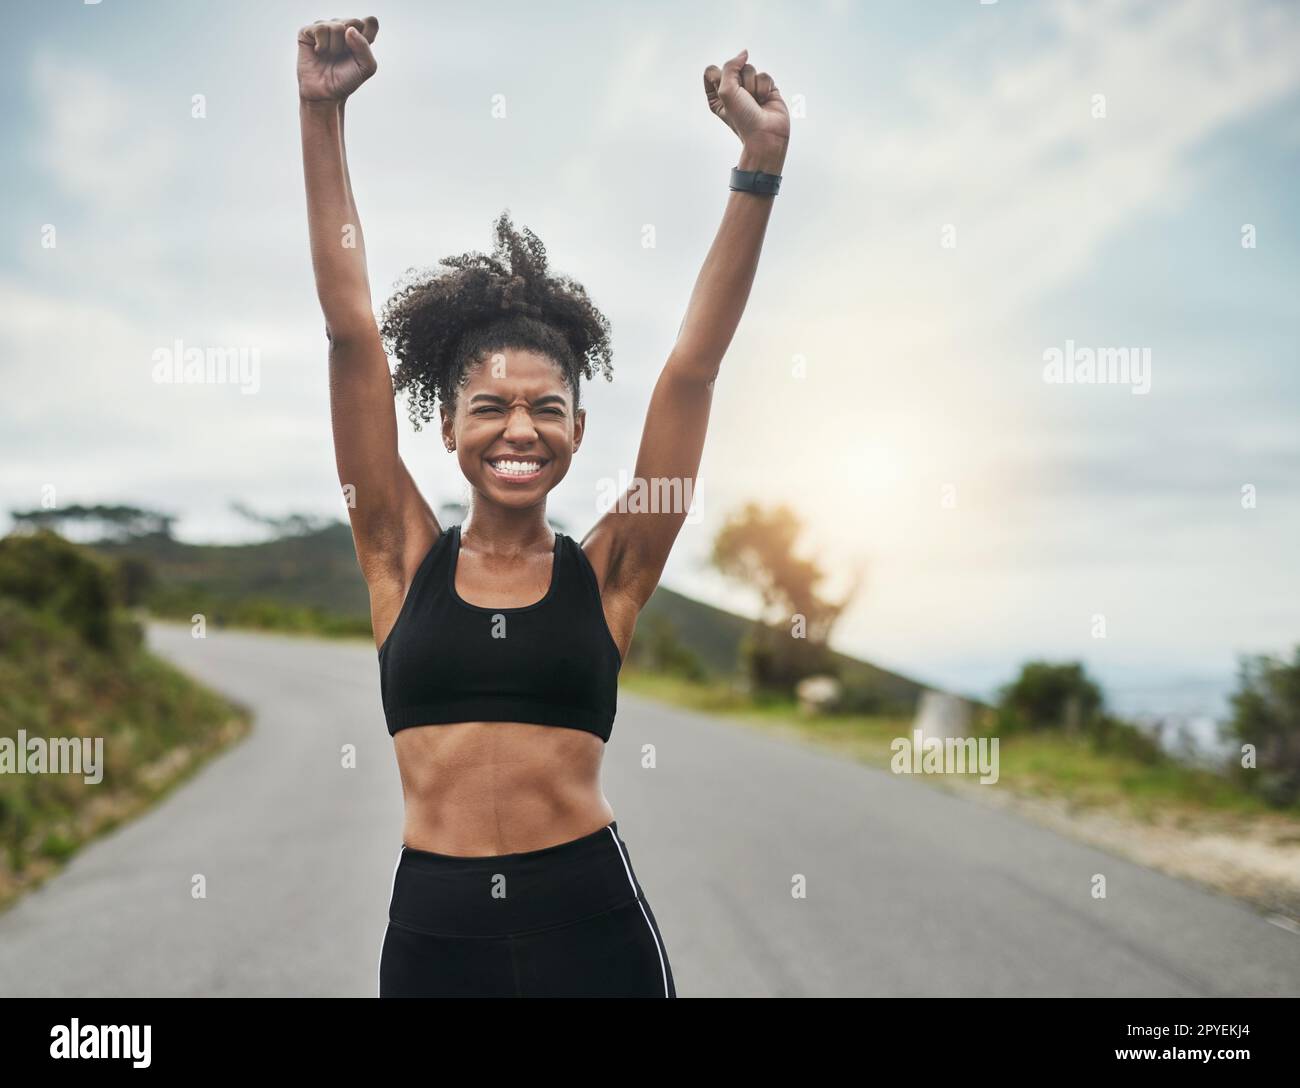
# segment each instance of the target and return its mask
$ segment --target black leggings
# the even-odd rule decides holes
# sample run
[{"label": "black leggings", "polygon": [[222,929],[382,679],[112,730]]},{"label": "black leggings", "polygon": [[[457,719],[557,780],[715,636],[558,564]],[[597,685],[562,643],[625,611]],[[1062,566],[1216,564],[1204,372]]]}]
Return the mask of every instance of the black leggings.
[{"label": "black leggings", "polygon": [[676,997],[672,974],[654,916],[633,872],[626,848],[614,823],[576,840],[529,852],[476,857],[444,855],[403,846],[395,869],[389,916],[379,961],[379,997]]}]

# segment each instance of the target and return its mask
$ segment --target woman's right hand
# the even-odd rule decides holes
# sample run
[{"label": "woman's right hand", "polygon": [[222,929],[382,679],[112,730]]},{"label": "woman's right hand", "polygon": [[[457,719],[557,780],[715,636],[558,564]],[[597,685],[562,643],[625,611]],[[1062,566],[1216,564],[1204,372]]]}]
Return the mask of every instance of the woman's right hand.
[{"label": "woman's right hand", "polygon": [[377,36],[378,20],[372,16],[365,19],[323,20],[304,27],[298,33],[298,51],[297,70],[300,98],[304,101],[342,101],[377,71],[377,64],[370,46]]}]

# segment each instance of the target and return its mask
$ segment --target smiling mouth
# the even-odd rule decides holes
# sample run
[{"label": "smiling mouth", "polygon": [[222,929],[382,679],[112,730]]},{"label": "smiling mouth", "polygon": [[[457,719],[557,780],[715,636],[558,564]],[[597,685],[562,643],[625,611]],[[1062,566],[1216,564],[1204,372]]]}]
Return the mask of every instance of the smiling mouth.
[{"label": "smiling mouth", "polygon": [[494,458],[486,461],[496,478],[514,483],[523,482],[531,482],[540,476],[548,460],[537,458]]}]

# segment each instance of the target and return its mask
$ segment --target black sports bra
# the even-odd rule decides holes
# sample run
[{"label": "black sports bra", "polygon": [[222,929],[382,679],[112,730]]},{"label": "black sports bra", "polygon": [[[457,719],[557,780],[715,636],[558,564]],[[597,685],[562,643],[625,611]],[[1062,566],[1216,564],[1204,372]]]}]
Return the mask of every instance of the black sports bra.
[{"label": "black sports bra", "polygon": [[596,576],[579,542],[557,531],[550,587],[542,599],[524,607],[497,608],[472,605],[460,598],[455,589],[456,563],[460,548],[460,525],[443,530],[416,572],[395,623],[378,652],[383,706],[390,735],[406,727],[474,721],[513,721],[579,729],[609,740],[615,715],[621,655],[606,622]]}]

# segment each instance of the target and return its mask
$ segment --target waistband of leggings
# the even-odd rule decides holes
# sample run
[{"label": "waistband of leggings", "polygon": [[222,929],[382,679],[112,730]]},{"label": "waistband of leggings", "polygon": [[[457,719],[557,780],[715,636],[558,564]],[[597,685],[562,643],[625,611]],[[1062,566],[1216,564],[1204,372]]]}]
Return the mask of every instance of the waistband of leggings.
[{"label": "waistband of leggings", "polygon": [[477,937],[506,936],[563,925],[594,916],[635,900],[641,892],[615,821],[588,835],[534,851],[474,857],[446,855],[402,846],[389,907],[390,921],[435,936]]}]

